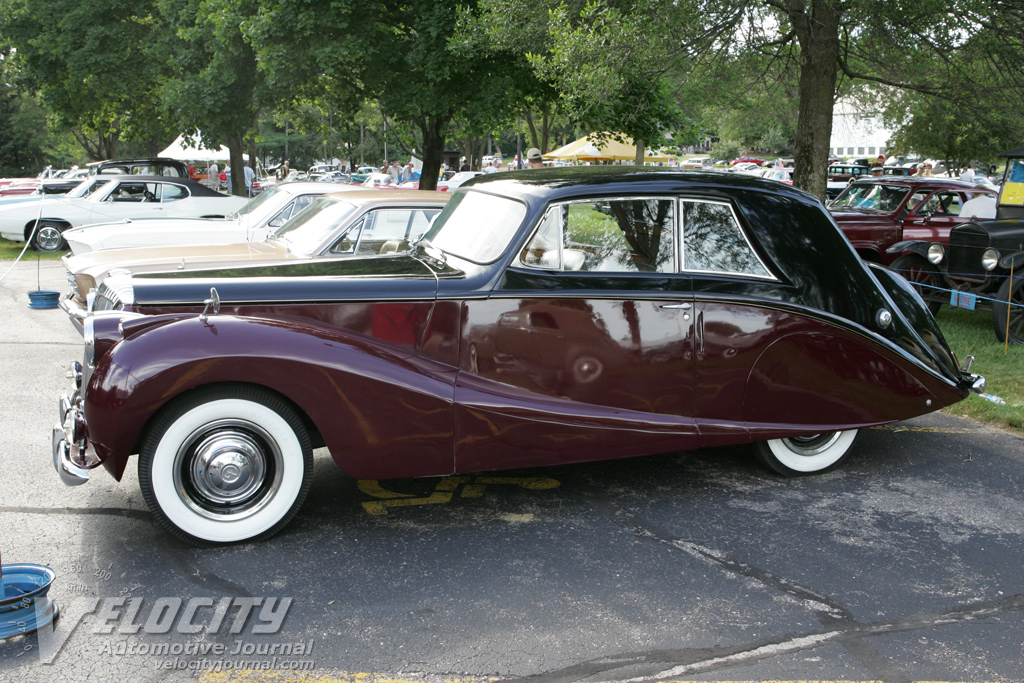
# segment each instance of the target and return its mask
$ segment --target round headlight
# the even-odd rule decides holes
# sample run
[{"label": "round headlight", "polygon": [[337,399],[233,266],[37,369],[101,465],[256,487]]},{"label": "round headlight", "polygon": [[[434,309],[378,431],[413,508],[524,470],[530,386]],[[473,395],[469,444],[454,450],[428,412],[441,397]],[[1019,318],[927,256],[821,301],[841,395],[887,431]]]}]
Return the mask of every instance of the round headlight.
[{"label": "round headlight", "polygon": [[944,257],[944,249],[941,244],[934,243],[929,246],[927,253],[927,257],[930,262],[937,265],[941,263]]},{"label": "round headlight", "polygon": [[999,252],[996,249],[988,248],[983,252],[981,261],[983,268],[987,271],[991,271],[997,267],[1000,256]]}]

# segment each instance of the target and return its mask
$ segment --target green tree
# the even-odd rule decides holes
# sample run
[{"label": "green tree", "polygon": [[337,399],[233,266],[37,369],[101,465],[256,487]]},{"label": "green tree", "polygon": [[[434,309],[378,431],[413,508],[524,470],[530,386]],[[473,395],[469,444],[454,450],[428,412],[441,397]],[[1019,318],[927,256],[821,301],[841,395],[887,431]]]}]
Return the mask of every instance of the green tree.
[{"label": "green tree", "polygon": [[397,0],[382,2],[347,0],[285,0],[262,6],[259,16],[245,26],[254,45],[259,45],[259,55],[270,80],[286,83],[293,90],[308,93],[315,87],[335,100],[359,103],[369,98],[376,101],[386,119],[415,127],[423,155],[421,189],[435,189],[449,128],[458,116],[467,119],[513,120],[515,109],[504,102],[520,92],[521,80],[530,74],[522,55],[460,49],[449,41],[462,11],[473,12],[473,4],[442,0]]},{"label": "green tree", "polygon": [[163,116],[157,91],[166,72],[169,56],[165,48],[166,28],[156,15],[154,2],[144,0],[128,4],[112,0],[12,0],[3,16],[2,31],[14,49],[14,59],[19,68],[19,86],[29,91],[40,93],[44,105],[54,114],[57,124],[65,129],[82,131],[82,141],[92,143],[86,148],[93,158],[118,157],[118,143],[123,140],[142,143],[154,152],[175,138],[174,126]]}]

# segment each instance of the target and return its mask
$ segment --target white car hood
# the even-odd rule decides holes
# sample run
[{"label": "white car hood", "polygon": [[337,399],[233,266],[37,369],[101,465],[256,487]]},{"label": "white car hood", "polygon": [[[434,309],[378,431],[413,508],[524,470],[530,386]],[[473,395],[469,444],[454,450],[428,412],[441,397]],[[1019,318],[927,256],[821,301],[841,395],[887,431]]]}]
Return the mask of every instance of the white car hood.
[{"label": "white car hood", "polygon": [[235,219],[170,218],[166,219],[143,219],[83,226],[66,231],[64,235],[74,255],[104,249],[194,244],[228,244],[250,241],[263,241],[267,236],[268,228],[251,229],[247,220]]}]

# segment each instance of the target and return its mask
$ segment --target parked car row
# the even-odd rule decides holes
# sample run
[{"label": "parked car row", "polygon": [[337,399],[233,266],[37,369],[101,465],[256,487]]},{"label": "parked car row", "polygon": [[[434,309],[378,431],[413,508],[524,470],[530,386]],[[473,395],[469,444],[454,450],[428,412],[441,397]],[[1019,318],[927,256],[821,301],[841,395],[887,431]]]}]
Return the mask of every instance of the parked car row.
[{"label": "parked car row", "polygon": [[[367,479],[424,476],[579,462],[748,443],[766,467],[788,476],[827,471],[848,456],[859,429],[931,412],[981,390],[985,381],[953,356],[922,299],[902,277],[861,259],[817,199],[784,183],[734,174],[591,167],[530,170],[471,178],[452,193],[352,191],[320,195],[263,240],[232,246],[225,260],[213,245],[169,248],[137,257],[126,250],[91,251],[66,259],[72,279],[64,307],[83,328],[85,357],[73,364],[71,392],[60,401],[60,424],[52,430],[54,465],[65,484],[84,484],[99,465],[119,480],[134,455],[144,501],[168,533],[199,546],[245,541],[276,534],[296,514],[311,485],[314,447],[325,446],[346,474]],[[267,216],[258,203],[240,214]]]}]

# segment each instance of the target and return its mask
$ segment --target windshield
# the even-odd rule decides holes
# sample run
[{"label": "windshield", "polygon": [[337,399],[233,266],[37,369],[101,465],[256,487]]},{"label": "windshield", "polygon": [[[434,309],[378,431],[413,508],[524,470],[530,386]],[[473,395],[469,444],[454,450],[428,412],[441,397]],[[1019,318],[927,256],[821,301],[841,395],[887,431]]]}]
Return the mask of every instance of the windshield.
[{"label": "windshield", "polygon": [[315,200],[274,232],[271,238],[286,242],[290,251],[311,255],[315,254],[328,240],[332,240],[341,234],[339,229],[347,224],[349,219],[356,209],[352,204],[338,199],[323,197]]},{"label": "windshield", "polygon": [[272,206],[268,210],[273,211],[276,206],[276,202],[271,201],[271,199],[282,192],[281,188],[273,186],[264,190],[254,197],[241,207],[233,214],[228,218],[237,218],[245,216],[255,217],[254,214],[261,213],[263,208],[268,207],[268,203]]},{"label": "windshield", "polygon": [[108,182],[105,180],[98,180],[92,177],[89,177],[74,188],[65,195],[68,198],[82,198],[90,196],[94,191]]},{"label": "windshield", "polygon": [[454,196],[425,237],[431,244],[449,254],[480,264],[491,263],[503,253],[527,214],[526,206],[514,200],[474,191],[461,191]]},{"label": "windshield", "polygon": [[852,208],[865,209],[883,212],[892,212],[897,210],[912,189],[901,185],[869,184],[854,184],[846,188],[828,207],[833,209]]}]

